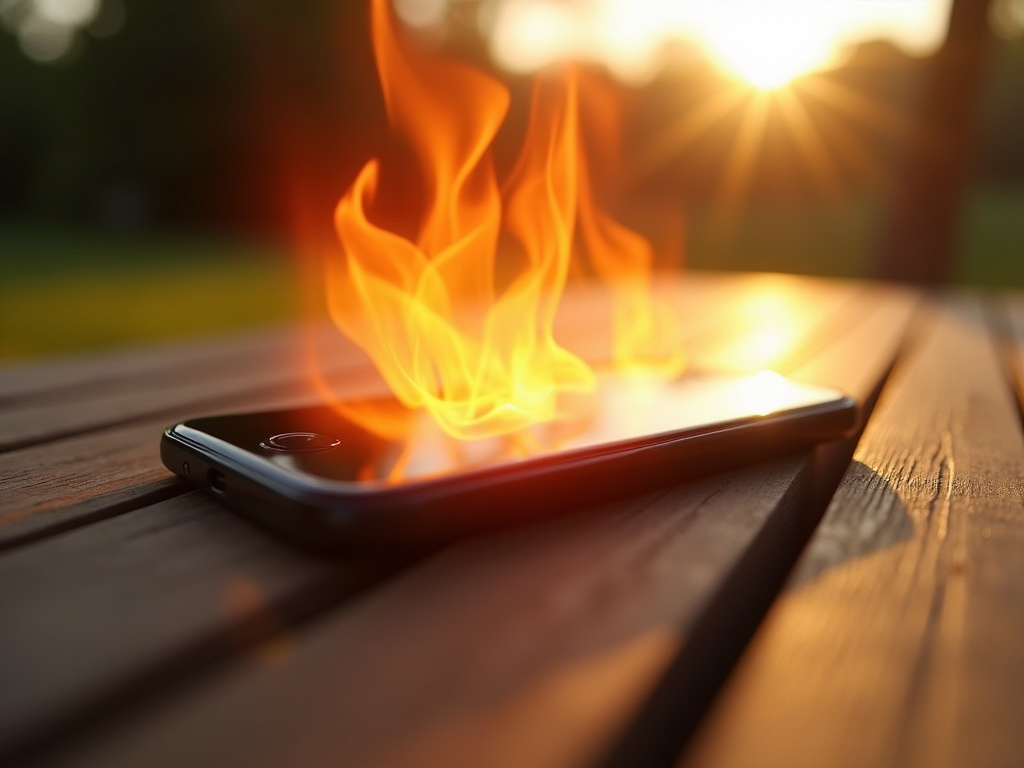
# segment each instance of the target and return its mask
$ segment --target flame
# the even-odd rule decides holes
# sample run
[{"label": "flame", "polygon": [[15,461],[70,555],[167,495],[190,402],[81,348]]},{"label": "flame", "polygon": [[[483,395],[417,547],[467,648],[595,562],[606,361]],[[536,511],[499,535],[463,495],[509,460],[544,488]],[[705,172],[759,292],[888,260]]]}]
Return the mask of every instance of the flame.
[{"label": "flame", "polygon": [[[652,296],[652,272],[654,258],[650,242],[604,213],[593,198],[593,190],[598,186],[591,178],[592,174],[585,156],[580,155],[578,221],[586,252],[595,271],[606,283],[611,293],[613,318],[612,328],[613,361],[617,369],[658,373],[663,378],[673,378],[683,370],[685,359],[678,316],[669,304]],[[595,129],[593,153],[605,159],[605,186],[613,186],[624,174],[616,165],[622,140],[620,134],[620,115],[623,109],[615,97],[599,87],[595,80],[583,82],[592,112],[590,123]]]},{"label": "flame", "polygon": [[[328,308],[335,326],[366,351],[403,408],[386,409],[371,402],[335,402],[346,415],[379,434],[396,437],[408,430],[408,411],[425,410],[447,434],[464,441],[513,434],[537,424],[571,417],[559,400],[594,390],[597,380],[591,367],[554,338],[555,317],[579,240],[597,275],[612,282],[614,360],[620,366],[654,368],[670,375],[681,370],[683,359],[668,308],[650,300],[651,248],[644,239],[598,210],[590,194],[590,170],[583,155],[579,121],[579,74],[572,69],[536,79],[527,133],[519,157],[502,186],[498,184],[490,148],[509,108],[509,92],[499,81],[461,62],[409,50],[401,43],[387,0],[371,0],[372,39],[389,121],[396,136],[411,150],[424,191],[424,211],[411,236],[391,230],[372,219],[376,204],[382,203],[382,163],[376,159],[366,164],[336,208],[334,224],[342,249],[326,259]],[[523,254],[518,270],[510,279],[498,280],[496,264],[508,240]]]}]

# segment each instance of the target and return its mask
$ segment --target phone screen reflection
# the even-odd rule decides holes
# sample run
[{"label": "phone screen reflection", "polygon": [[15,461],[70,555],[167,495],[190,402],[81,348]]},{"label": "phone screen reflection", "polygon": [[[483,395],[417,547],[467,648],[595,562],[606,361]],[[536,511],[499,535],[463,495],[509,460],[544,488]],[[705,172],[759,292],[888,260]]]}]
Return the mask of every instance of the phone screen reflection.
[{"label": "phone screen reflection", "polygon": [[742,376],[690,374],[668,381],[630,374],[602,374],[593,393],[567,395],[559,410],[565,416],[510,435],[467,441],[451,438],[424,413],[409,419],[406,436],[392,440],[374,435],[326,408],[309,417],[318,429],[339,438],[339,446],[319,453],[265,452],[272,463],[320,477],[376,485],[389,485],[545,457],[556,460],[612,451],[678,439],[681,433],[752,419],[832,401],[841,396],[833,390],[793,382],[769,370]]}]

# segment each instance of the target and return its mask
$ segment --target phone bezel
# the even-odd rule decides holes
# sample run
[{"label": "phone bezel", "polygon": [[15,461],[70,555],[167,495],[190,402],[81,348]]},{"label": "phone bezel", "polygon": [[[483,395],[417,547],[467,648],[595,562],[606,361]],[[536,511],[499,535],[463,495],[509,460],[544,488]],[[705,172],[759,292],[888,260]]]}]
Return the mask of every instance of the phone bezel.
[{"label": "phone bezel", "polygon": [[[850,433],[857,421],[857,405],[852,399],[835,390],[831,400],[768,414],[585,447],[396,484],[359,483],[323,478],[289,470],[264,457],[193,426],[202,419],[182,422],[166,429],[161,442],[161,459],[170,470],[261,525],[304,547],[330,552],[370,543],[431,542],[602,503],[639,490],[786,454]],[[209,472],[220,473],[220,490],[210,490]],[[240,415],[261,419],[277,411]]]}]

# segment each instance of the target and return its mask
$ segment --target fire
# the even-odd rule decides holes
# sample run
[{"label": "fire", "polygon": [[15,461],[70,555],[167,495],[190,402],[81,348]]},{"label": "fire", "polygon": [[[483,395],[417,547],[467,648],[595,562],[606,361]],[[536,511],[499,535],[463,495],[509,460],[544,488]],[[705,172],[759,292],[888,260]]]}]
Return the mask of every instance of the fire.
[{"label": "fire", "polygon": [[[572,70],[536,80],[526,138],[511,173],[499,185],[490,148],[509,108],[509,91],[499,81],[464,63],[408,49],[402,43],[386,0],[372,0],[372,39],[389,121],[396,136],[411,149],[425,192],[423,213],[412,236],[392,231],[370,220],[381,189],[381,162],[373,159],[364,167],[335,210],[335,226],[342,252],[327,259],[327,303],[334,325],[366,351],[399,402],[407,409],[427,411],[446,433],[463,441],[512,434],[539,423],[568,418],[561,399],[594,390],[597,380],[592,366],[557,342],[552,329],[576,250],[585,251],[595,272],[609,283],[614,313],[614,361],[618,366],[652,368],[671,376],[682,370],[683,358],[669,310],[650,298],[652,250],[643,238],[601,212],[594,202],[580,134],[580,76]],[[348,415],[374,431],[391,435],[402,426],[394,414],[365,403],[336,403]],[[499,253],[509,240],[522,254],[517,273],[508,279],[498,274]]]}]

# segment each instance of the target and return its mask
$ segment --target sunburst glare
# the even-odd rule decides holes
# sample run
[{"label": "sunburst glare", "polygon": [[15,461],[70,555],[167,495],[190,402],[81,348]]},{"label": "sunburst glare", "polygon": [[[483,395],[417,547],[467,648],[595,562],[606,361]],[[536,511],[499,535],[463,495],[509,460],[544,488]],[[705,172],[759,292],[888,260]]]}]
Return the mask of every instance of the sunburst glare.
[{"label": "sunburst glare", "polygon": [[[683,40],[701,49],[711,61],[752,87],[767,89],[777,88],[802,74],[838,64],[850,47],[868,39],[886,40],[910,53],[921,55],[936,49],[945,32],[950,0],[906,0],[883,2],[876,0],[690,0],[681,2],[648,0],[489,0],[482,5],[480,19],[496,62],[510,71],[527,72],[570,57],[602,63],[625,80],[647,80],[657,72],[663,47],[672,40]],[[402,0],[426,4],[443,0]]]}]

